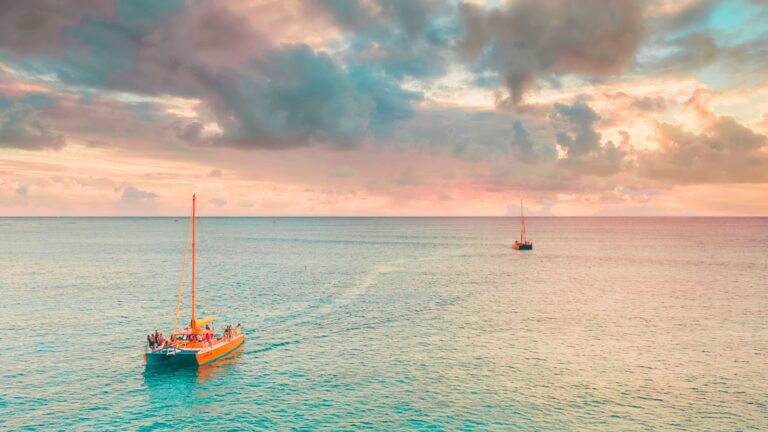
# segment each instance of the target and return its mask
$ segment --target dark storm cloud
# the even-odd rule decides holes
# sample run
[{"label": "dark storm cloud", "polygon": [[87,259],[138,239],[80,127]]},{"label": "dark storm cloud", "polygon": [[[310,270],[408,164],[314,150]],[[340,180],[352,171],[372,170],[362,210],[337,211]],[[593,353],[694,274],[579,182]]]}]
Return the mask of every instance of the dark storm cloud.
[{"label": "dark storm cloud", "polygon": [[465,3],[460,6],[461,20],[464,32],[456,47],[466,61],[475,62],[475,70],[497,72],[509,90],[509,104],[519,105],[526,91],[534,85],[537,78],[568,73],[592,75],[608,75],[617,73],[629,64],[643,37],[643,8],[641,2],[629,0],[604,1],[596,0],[553,0],[545,1],[522,0],[510,3],[507,8],[485,11],[474,5]]},{"label": "dark storm cloud", "polygon": [[177,14],[172,15],[160,26],[144,37],[136,62],[137,73],[149,91],[157,91],[200,96],[200,91],[197,74],[200,69],[214,70],[221,69],[239,69],[247,67],[251,60],[263,55],[272,48],[267,38],[250,24],[247,18],[234,12],[221,2],[194,3],[194,7],[186,7]]},{"label": "dark storm cloud", "polygon": [[[653,46],[667,48],[637,67],[637,71],[684,71],[709,64],[726,55],[765,64],[765,44],[748,40],[739,49],[724,46],[705,26],[719,2],[703,1],[669,15],[644,17],[647,1],[551,0],[518,0],[496,9],[439,0],[314,0],[308,8],[342,33],[328,45],[328,51],[300,44],[278,45],[269,40],[269,29],[260,29],[224,2],[168,1],[63,2],[34,0],[9,3],[0,17],[0,60],[30,77],[47,76],[83,92],[82,102],[58,105],[56,116],[46,114],[46,97],[33,96],[0,106],[0,146],[32,149],[59,148],[65,143],[61,131],[94,135],[100,139],[109,134],[137,137],[165,133],[196,146],[228,146],[252,149],[283,149],[318,143],[332,148],[353,149],[369,138],[433,152],[445,151],[464,160],[490,160],[507,156],[530,167],[555,165],[565,174],[613,175],[628,164],[628,147],[604,141],[597,127],[625,120],[604,111],[603,118],[585,103],[541,105],[536,112],[521,110],[525,92],[544,81],[557,86],[562,75],[576,74],[595,79],[618,73],[631,64],[648,28]],[[477,112],[458,109],[416,109],[422,95],[403,86],[442,76],[456,59],[475,73],[476,82],[491,87],[506,86],[509,94],[500,103],[518,107],[515,112]],[[158,105],[121,101],[124,110],[103,102],[89,103],[85,94],[105,89],[126,91],[138,95],[174,95],[200,100],[196,118],[177,118]],[[670,102],[661,97],[619,97],[623,108],[644,117],[664,112]],[[680,157],[670,150],[646,161],[647,175],[660,176],[670,171],[668,159]],[[718,132],[708,129],[691,142],[706,141],[702,137],[719,137]],[[568,154],[558,161],[555,144]]]},{"label": "dark storm cloud", "polygon": [[[153,93],[161,91],[173,93],[177,91],[174,81],[160,82],[142,69],[147,65],[140,64],[137,59],[142,51],[149,47],[147,37],[161,26],[171,16],[181,12],[182,2],[173,0],[165,1],[135,0],[109,1],[95,2],[105,6],[101,8],[111,10],[109,14],[96,14],[88,13],[90,2],[79,2],[42,1],[34,0],[29,2],[40,7],[42,12],[55,16],[60,8],[68,10],[65,14],[79,14],[78,19],[62,20],[50,18],[58,23],[55,31],[44,31],[39,33],[33,49],[22,51],[10,40],[0,38],[0,60],[6,59],[28,74],[54,76],[62,82],[98,89],[105,88],[144,93]],[[26,2],[9,2],[15,4],[26,4]],[[149,67],[152,71],[160,66]]]},{"label": "dark storm cloud", "polygon": [[255,60],[246,73],[231,71],[215,73],[200,70],[198,78],[207,92],[206,96],[224,133],[214,139],[215,143],[250,148],[282,148],[300,146],[314,142],[323,143],[342,148],[355,146],[369,134],[385,134],[397,120],[405,119],[412,115],[411,103],[420,98],[419,94],[404,90],[387,75],[375,68],[342,68],[327,54],[315,51],[304,44],[284,47]]},{"label": "dark storm cloud", "polygon": [[[243,18],[221,3],[205,2],[123,2],[116,3],[114,16],[83,19],[59,31],[65,38],[67,49],[58,50],[52,40],[44,54],[20,57],[6,49],[6,53],[20,69],[32,74],[52,74],[62,82],[96,89],[103,88],[150,94],[170,94],[201,99],[214,115],[223,133],[216,137],[205,136],[202,119],[174,125],[178,139],[199,145],[211,144],[249,148],[287,148],[319,142],[342,148],[354,147],[368,136],[387,134],[394,123],[412,116],[414,102],[421,98],[420,94],[401,88],[397,77],[427,73],[436,64],[413,51],[419,44],[394,44],[381,59],[378,53],[369,54],[381,61],[366,61],[365,55],[351,56],[345,64],[305,45],[273,46]],[[378,15],[366,17],[378,23],[368,41],[384,40],[389,37],[405,37],[431,44],[426,5],[381,0]],[[399,31],[390,32],[388,26],[395,23]]]},{"label": "dark storm cloud", "polygon": [[[261,54],[269,48],[269,42],[251,26],[246,18],[235,13],[223,2],[128,0],[119,0],[114,2],[102,1],[113,13],[94,16],[85,13],[88,3],[84,3],[78,19],[61,20],[55,32],[42,32],[39,37],[38,50],[20,53],[11,37],[0,38],[0,60],[5,58],[27,73],[38,75],[52,75],[64,83],[80,85],[95,89],[114,89],[146,94],[170,94],[193,97],[199,96],[200,90],[193,73],[201,67],[218,68],[246,66],[250,59]],[[33,0],[32,4],[45,4],[40,13],[56,14],[59,8],[69,10],[69,4],[65,2],[40,2]],[[72,7],[70,14],[75,14],[79,7]],[[65,5],[53,7],[48,4]],[[13,2],[17,5],[27,2]]]}]

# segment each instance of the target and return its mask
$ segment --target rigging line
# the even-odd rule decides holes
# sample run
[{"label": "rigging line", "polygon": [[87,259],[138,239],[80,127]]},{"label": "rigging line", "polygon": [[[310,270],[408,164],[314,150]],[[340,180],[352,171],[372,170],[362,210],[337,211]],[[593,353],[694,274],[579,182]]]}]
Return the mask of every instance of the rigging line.
[{"label": "rigging line", "polygon": [[185,271],[187,260],[187,255],[189,239],[190,232],[191,226],[191,219],[189,219],[187,226],[187,233],[185,239],[183,262],[181,272],[177,302],[173,327],[172,334],[174,334],[176,330],[179,316],[179,312],[180,304],[182,296]]}]

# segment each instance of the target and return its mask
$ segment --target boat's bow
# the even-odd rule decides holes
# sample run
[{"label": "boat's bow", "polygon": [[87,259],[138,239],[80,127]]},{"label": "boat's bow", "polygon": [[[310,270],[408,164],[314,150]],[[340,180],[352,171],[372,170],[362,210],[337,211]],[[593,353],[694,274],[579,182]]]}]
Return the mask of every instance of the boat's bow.
[{"label": "boat's bow", "polygon": [[145,353],[145,361],[148,366],[153,365],[159,365],[192,366],[197,365],[197,350],[191,349],[185,349],[173,346],[168,346],[162,348],[149,351]]}]

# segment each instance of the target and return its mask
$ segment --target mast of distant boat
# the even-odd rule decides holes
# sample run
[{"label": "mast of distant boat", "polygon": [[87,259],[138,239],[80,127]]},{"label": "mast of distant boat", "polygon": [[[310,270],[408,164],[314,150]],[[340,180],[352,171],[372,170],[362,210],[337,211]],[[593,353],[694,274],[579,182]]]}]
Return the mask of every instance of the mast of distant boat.
[{"label": "mast of distant boat", "polygon": [[195,217],[196,197],[193,193],[192,208],[192,244],[191,285],[191,326],[194,330],[196,324],[195,321],[195,251],[196,247],[195,238],[196,225]]},{"label": "mast of distant boat", "polygon": [[[525,223],[523,211],[523,201],[521,198],[521,238],[520,243],[523,244],[525,243]],[[194,258],[194,254],[193,252],[193,256]],[[194,259],[193,257],[193,261],[194,263]]]}]

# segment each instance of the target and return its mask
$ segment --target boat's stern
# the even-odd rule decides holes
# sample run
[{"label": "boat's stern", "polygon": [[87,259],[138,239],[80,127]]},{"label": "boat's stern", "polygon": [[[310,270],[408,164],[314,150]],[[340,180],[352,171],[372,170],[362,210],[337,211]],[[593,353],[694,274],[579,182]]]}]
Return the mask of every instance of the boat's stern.
[{"label": "boat's stern", "polygon": [[208,349],[201,350],[196,354],[197,364],[201,365],[208,364],[225,357],[232,353],[244,343],[246,337],[242,334],[239,334],[227,341],[216,345]]}]

